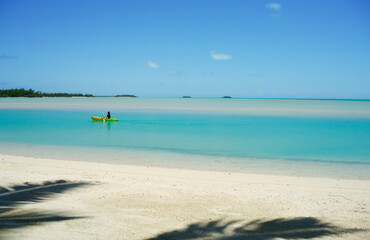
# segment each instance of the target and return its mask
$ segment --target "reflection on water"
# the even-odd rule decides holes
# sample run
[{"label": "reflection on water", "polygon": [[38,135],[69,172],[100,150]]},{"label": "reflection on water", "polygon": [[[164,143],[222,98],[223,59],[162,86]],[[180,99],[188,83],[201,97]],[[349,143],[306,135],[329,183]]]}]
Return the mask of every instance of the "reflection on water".
[{"label": "reflection on water", "polygon": [[118,122],[106,121],[95,121],[93,120],[91,121],[94,126],[103,126],[101,127],[107,130],[110,131],[112,126],[116,124],[118,124]]},{"label": "reflection on water", "polygon": [[111,122],[109,122],[103,121],[103,127],[104,125],[109,132],[111,129]]}]

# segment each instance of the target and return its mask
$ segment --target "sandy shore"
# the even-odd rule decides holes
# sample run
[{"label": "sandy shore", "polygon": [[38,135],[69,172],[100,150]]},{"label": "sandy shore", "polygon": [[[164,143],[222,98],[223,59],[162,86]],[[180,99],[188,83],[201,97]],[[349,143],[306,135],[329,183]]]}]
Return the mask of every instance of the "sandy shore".
[{"label": "sandy shore", "polygon": [[80,162],[0,155],[0,208],[0,239],[176,239],[294,239],[298,238],[313,239],[370,239],[370,181],[360,180],[335,179],[246,174],[118,165],[87,162]]}]

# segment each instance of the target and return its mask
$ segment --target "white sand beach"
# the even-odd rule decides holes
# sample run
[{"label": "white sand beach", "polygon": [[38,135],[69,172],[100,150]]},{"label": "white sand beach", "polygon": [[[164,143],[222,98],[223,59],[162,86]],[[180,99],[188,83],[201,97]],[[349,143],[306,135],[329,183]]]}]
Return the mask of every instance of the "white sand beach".
[{"label": "white sand beach", "polygon": [[312,239],[370,239],[370,180],[360,180],[298,177],[271,175],[261,175],[149,167],[44,159],[16,156],[0,155],[0,199],[1,203],[0,222],[0,239],[181,239],[208,239],[295,239],[299,238]]}]

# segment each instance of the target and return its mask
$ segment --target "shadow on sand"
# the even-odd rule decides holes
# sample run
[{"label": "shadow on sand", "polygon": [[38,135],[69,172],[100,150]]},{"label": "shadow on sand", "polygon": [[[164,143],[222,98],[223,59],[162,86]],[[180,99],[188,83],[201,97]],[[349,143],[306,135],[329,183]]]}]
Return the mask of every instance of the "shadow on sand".
[{"label": "shadow on sand", "polygon": [[57,194],[62,193],[68,190],[89,185],[91,183],[79,182],[73,182],[62,180],[57,180],[59,181],[47,182],[36,184],[25,183],[21,185],[15,185],[7,187],[0,187],[0,240],[4,231],[11,229],[19,228],[42,223],[81,218],[83,217],[69,216],[59,212],[50,212],[34,210],[26,210],[21,208],[22,205],[40,202],[47,200]]},{"label": "shadow on sand", "polygon": [[231,221],[227,222],[220,220],[212,221],[205,223],[196,223],[189,225],[183,229],[164,233],[146,240],[193,240],[197,239],[218,240],[240,240],[244,239],[265,240],[271,240],[276,238],[289,239],[309,239],[327,236],[332,236],[341,234],[359,232],[365,230],[357,229],[345,229],[323,222],[316,218],[308,217],[297,218],[287,219],[281,218],[268,221],[256,220],[250,222],[240,221]]}]

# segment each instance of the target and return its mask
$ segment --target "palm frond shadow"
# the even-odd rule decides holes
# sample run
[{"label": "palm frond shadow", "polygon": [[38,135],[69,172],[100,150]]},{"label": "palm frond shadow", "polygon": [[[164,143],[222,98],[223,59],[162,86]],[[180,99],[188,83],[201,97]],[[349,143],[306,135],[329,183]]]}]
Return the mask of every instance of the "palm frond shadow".
[{"label": "palm frond shadow", "polygon": [[188,225],[186,228],[180,230],[176,230],[160,234],[153,238],[147,239],[148,240],[194,240],[198,239],[219,240],[270,240],[277,238],[290,239],[309,239],[327,236],[365,231],[361,229],[348,229],[342,228],[323,222],[316,218],[308,217],[301,217],[299,218],[282,218],[271,220],[255,220],[250,222],[240,221],[230,221],[226,222],[222,220],[217,220],[204,223],[200,222]]},{"label": "palm frond shadow", "polygon": [[27,183],[5,187],[0,187],[0,234],[5,230],[24,227],[26,226],[49,222],[82,218],[81,216],[68,216],[59,212],[51,212],[36,210],[25,210],[20,208],[22,205],[35,203],[47,200],[60,193],[76,188],[90,185],[90,183],[80,182],[74,182],[62,180],[50,181],[39,184],[33,184]]}]

